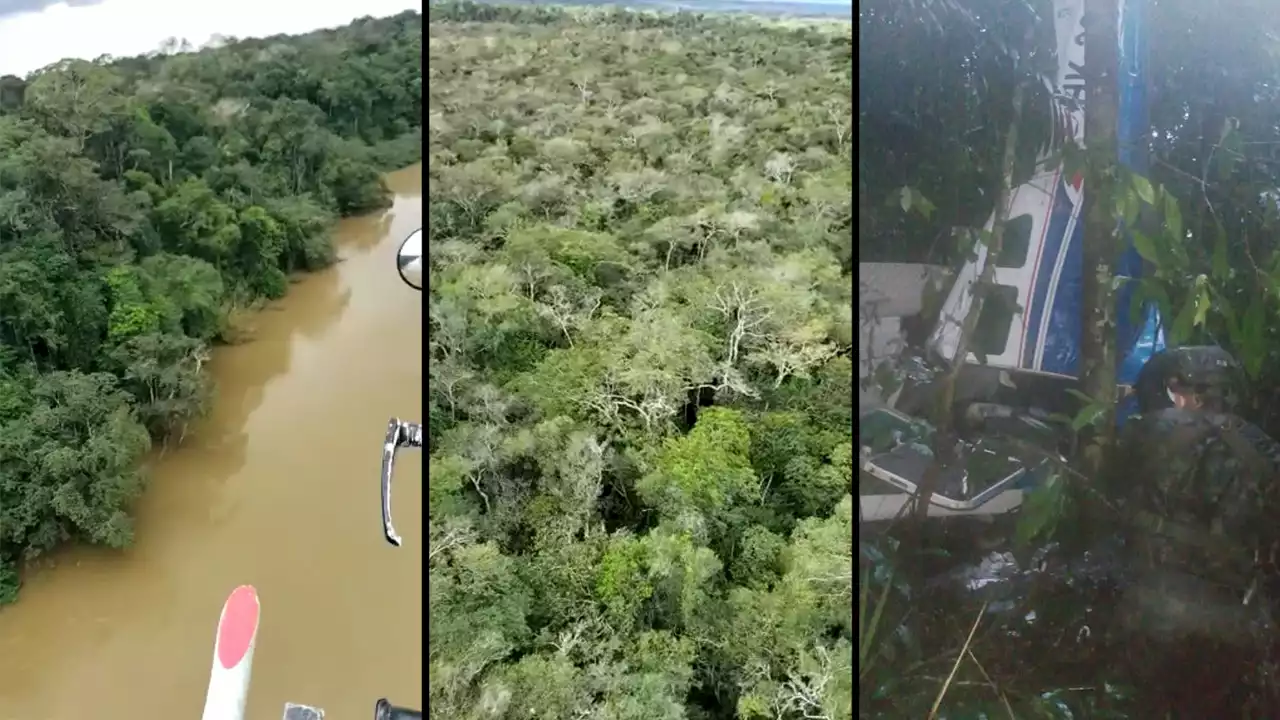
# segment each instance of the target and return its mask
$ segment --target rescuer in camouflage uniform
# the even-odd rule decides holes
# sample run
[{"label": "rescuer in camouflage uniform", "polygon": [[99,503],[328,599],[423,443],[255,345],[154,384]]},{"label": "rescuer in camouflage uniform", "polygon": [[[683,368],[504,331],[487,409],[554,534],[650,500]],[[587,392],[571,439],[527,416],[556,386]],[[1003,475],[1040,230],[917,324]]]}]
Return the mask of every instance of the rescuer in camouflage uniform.
[{"label": "rescuer in camouflage uniform", "polygon": [[1237,363],[1220,348],[1182,348],[1157,355],[1144,368],[1135,386],[1141,414],[1130,420],[1120,438],[1119,476],[1112,479],[1120,513],[1128,570],[1118,610],[1129,659],[1148,693],[1150,717],[1235,718],[1248,706],[1245,717],[1280,717],[1280,707],[1258,675],[1268,673],[1272,628],[1270,598],[1277,597],[1273,553],[1280,538],[1275,480],[1280,444],[1232,413],[1240,392]]}]

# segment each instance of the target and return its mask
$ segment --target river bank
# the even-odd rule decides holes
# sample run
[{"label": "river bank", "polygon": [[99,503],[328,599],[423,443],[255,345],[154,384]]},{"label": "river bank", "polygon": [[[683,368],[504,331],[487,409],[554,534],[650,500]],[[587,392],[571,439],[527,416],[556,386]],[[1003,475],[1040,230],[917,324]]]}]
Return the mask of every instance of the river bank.
[{"label": "river bank", "polygon": [[[335,717],[360,717],[383,694],[410,706],[421,702],[421,545],[420,486],[403,482],[397,519],[408,542],[399,550],[387,547],[380,537],[377,503],[378,451],[387,416],[422,416],[421,297],[396,280],[393,257],[400,240],[422,224],[420,164],[387,175],[395,203],[383,212],[340,221],[334,233],[340,262],[291,285],[288,295],[255,317],[251,342],[216,348],[210,366],[218,391],[210,414],[192,426],[183,445],[148,458],[149,487],[136,507],[136,543],[122,552],[80,547],[58,553],[29,573],[19,601],[0,614],[0,697],[9,716],[55,720],[189,716],[200,711],[219,608],[229,589],[243,583],[256,584],[263,602],[263,617],[249,706],[250,717],[277,718],[286,700],[319,705]],[[405,454],[403,477],[420,475],[420,457]]]}]

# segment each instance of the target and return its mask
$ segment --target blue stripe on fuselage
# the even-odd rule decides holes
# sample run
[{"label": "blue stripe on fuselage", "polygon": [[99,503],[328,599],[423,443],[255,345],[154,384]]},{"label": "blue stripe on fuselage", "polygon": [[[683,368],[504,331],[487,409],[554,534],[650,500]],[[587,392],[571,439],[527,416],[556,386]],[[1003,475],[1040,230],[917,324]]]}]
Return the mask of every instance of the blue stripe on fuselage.
[{"label": "blue stripe on fuselage", "polygon": [[[1070,349],[1070,369],[1060,369],[1063,365],[1050,350],[1061,355],[1061,336],[1063,332],[1072,333],[1066,336],[1072,338],[1079,336],[1079,290],[1065,292],[1070,277],[1078,284],[1079,243],[1082,238],[1083,223],[1077,222],[1070,242],[1064,242],[1074,208],[1067,194],[1062,176],[1056,176],[1052,207],[1043,241],[1044,245],[1032,284],[1033,292],[1028,312],[1021,368],[1063,373],[1073,372],[1078,354],[1078,347]],[[1073,324],[1061,325],[1070,308],[1063,308],[1063,302],[1074,298],[1076,317]],[[1062,252],[1068,253],[1060,276],[1055,283],[1053,275]],[[1040,338],[1046,332],[1044,356],[1039,364],[1035,360]],[[1046,306],[1052,289],[1054,298],[1053,308]]]},{"label": "blue stripe on fuselage", "polygon": [[1048,328],[1039,369],[1043,371],[1075,376],[1078,370],[1081,335],[1082,289],[1082,275],[1083,265],[1082,248],[1085,225],[1081,217],[1076,223],[1065,250],[1066,254],[1047,324]]}]

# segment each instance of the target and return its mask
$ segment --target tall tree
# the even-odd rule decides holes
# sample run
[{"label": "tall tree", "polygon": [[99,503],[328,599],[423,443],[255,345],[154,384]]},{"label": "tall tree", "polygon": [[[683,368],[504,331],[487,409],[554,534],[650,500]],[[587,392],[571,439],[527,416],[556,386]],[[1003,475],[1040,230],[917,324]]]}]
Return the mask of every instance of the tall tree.
[{"label": "tall tree", "polygon": [[1116,393],[1116,324],[1112,285],[1119,248],[1119,227],[1115,215],[1113,198],[1117,184],[1117,158],[1119,0],[1085,0],[1086,74],[1085,132],[1089,159],[1085,195],[1085,227],[1082,248],[1082,328],[1080,365],[1082,390],[1104,409],[1096,434],[1084,450],[1084,460],[1091,475],[1100,469],[1104,455],[1114,436],[1114,412]]}]

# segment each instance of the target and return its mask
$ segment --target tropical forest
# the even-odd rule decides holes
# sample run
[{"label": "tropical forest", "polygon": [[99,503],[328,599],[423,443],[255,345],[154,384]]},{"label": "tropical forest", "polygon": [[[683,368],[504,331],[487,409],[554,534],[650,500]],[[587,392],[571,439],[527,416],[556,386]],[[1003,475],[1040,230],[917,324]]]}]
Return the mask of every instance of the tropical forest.
[{"label": "tropical forest", "polygon": [[302,36],[224,41],[198,51],[174,43],[146,56],[64,61],[22,77],[0,76],[0,604],[15,601],[26,563],[72,541],[121,548],[133,539],[131,508],[145,486],[139,460],[153,448],[180,443],[190,424],[214,398],[206,367],[212,345],[240,342],[246,314],[287,292],[292,278],[334,261],[329,232],[336,218],[381,207],[389,201],[381,173],[415,163],[421,156],[421,15],[411,12]]},{"label": "tropical forest", "polygon": [[853,37],[850,22],[768,21],[725,15],[452,3],[430,5],[425,75],[429,210],[429,541],[427,693],[432,718],[606,718],[618,720],[845,718],[853,717],[852,270]]}]

